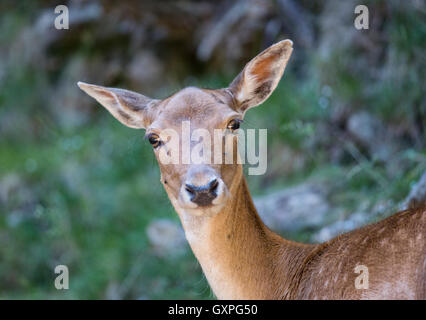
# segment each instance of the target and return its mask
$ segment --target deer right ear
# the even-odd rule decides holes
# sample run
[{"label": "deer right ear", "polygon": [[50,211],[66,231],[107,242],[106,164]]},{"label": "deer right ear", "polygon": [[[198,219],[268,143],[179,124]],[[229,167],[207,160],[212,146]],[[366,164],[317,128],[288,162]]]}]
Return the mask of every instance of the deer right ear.
[{"label": "deer right ear", "polygon": [[109,111],[115,118],[128,127],[140,129],[148,127],[151,122],[155,108],[153,108],[159,100],[152,99],[132,91],[114,88],[110,88],[89,84],[82,82],[77,82],[78,86],[89,95],[95,99]]},{"label": "deer right ear", "polygon": [[233,94],[238,110],[243,113],[248,109],[256,106],[264,102],[271,94],[275,89],[279,82],[293,50],[292,46],[293,44],[291,40],[283,40],[269,47],[254,58],[245,66],[243,70],[233,81],[230,85],[229,89]]}]

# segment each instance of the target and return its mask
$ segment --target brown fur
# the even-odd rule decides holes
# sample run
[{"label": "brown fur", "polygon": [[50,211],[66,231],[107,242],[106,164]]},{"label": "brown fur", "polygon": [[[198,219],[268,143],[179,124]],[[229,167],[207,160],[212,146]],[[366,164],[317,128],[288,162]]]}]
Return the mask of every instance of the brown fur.
[{"label": "brown fur", "polygon": [[[159,161],[162,183],[181,220],[188,241],[203,270],[214,293],[221,299],[425,299],[426,257],[426,206],[400,212],[382,221],[340,236],[323,244],[302,244],[283,239],[265,226],[258,215],[250,195],[241,165],[237,163],[237,139],[233,137],[233,163],[204,165],[182,164],[163,164]],[[132,128],[146,128],[146,135],[159,134],[162,129],[174,129],[179,132],[183,121],[190,120],[192,130],[203,127],[213,136],[213,129],[226,129],[231,119],[242,119],[246,110],[263,102],[276,87],[292,52],[292,41],[284,40],[270,47],[249,62],[227,89],[209,90],[194,88],[186,88],[160,102],[129,91],[80,83],[80,87],[106,107],[118,120]],[[181,197],[186,194],[183,187],[190,180],[191,184],[203,186],[211,179],[212,173],[223,188],[219,196],[215,198],[219,203],[201,208]],[[369,289],[356,289],[355,282],[358,275],[354,270],[357,265],[367,266],[369,274]],[[158,159],[158,147],[154,151]]]},{"label": "brown fur", "polygon": [[[204,252],[207,243],[191,245],[209,280],[210,263],[221,273],[223,280],[219,280],[215,275],[210,283],[218,298],[225,299],[404,299],[425,299],[425,265],[426,207],[403,211],[379,222],[340,236],[324,244],[314,245],[301,244],[286,240],[269,230],[261,221],[252,202],[244,177],[243,177],[231,204],[222,212],[209,220],[207,247],[210,251]],[[355,289],[355,278],[359,275],[353,271],[358,263],[367,266],[369,270],[369,289]],[[215,281],[223,281],[218,285]]]}]

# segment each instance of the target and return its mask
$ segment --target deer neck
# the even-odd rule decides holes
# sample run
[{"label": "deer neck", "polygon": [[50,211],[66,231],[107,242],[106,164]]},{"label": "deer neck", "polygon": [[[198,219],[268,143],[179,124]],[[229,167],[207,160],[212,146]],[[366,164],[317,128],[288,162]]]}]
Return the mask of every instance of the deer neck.
[{"label": "deer neck", "polygon": [[265,226],[258,215],[249,192],[245,177],[241,174],[240,179],[229,189],[232,195],[226,206],[217,215],[206,217],[196,217],[177,210],[182,222],[187,239],[202,268],[205,275],[215,295],[220,299],[278,299],[292,296],[297,283],[295,279],[302,268],[303,262],[312,250],[311,246],[287,241],[271,231]]}]

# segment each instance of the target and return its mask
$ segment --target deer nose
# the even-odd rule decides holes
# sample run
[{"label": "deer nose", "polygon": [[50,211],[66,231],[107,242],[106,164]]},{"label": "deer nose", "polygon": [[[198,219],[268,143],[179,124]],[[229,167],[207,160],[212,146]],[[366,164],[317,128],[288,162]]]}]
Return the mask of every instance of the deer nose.
[{"label": "deer nose", "polygon": [[217,179],[212,179],[208,184],[201,186],[196,186],[192,184],[185,184],[185,190],[189,195],[192,202],[200,206],[206,206],[210,205],[217,196],[218,183]]}]

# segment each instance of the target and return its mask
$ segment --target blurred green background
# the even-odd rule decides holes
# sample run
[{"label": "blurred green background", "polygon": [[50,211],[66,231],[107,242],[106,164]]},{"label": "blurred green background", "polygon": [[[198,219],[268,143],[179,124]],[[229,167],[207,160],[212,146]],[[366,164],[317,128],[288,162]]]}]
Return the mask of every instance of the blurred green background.
[{"label": "blurred green background", "polygon": [[[295,50],[280,85],[265,104],[248,112],[244,128],[268,128],[268,170],[265,175],[247,177],[262,216],[270,227],[291,239],[308,242],[323,241],[339,233],[382,218],[405,206],[422,192],[418,182],[426,170],[426,53],[426,1],[363,1],[369,9],[369,30],[357,30],[354,25],[356,1],[259,0],[237,1],[14,1],[2,0],[0,4],[0,298],[51,299],[205,299],[213,296],[197,262],[185,241],[177,218],[159,182],[159,171],[150,146],[143,138],[144,132],[124,127],[76,86],[77,81],[127,88],[160,99],[188,85],[212,88],[225,87],[253,56],[276,41],[288,38],[293,40]],[[277,197],[297,204],[294,223],[288,222],[286,212],[263,213],[261,201],[270,203]],[[69,30],[56,30],[54,8],[60,4],[67,4],[70,13]],[[70,271],[69,290],[56,290],[54,267],[60,264],[67,265]]]}]

